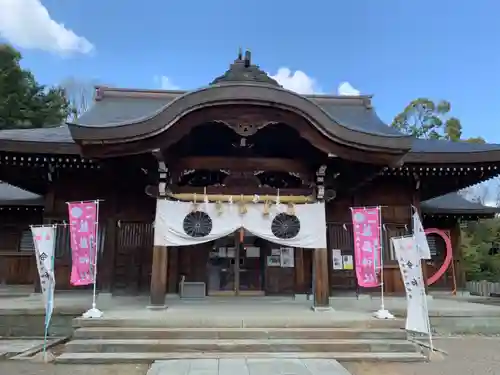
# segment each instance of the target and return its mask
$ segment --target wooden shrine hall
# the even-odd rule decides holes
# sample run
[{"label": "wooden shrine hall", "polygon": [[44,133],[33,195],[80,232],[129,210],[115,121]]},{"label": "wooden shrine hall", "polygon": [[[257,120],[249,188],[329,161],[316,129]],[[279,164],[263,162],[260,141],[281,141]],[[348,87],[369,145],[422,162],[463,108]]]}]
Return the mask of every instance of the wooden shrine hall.
[{"label": "wooden shrine hall", "polygon": [[[416,139],[400,133],[379,120],[369,96],[300,95],[283,88],[252,62],[249,52],[239,55],[226,72],[205,87],[191,91],[144,90],[97,87],[94,106],[71,124],[47,124],[47,128],[0,131],[0,180],[43,197],[37,205],[18,202],[1,207],[2,222],[0,247],[1,281],[8,284],[36,284],[38,279],[34,257],[26,231],[29,224],[62,223],[68,219],[66,202],[100,199],[98,290],[103,293],[125,294],[150,293],[152,306],[164,306],[166,294],[195,295],[291,295],[313,293],[315,306],[328,307],[330,296],[349,291],[370,292],[357,290],[353,262],[353,240],[350,207],[382,205],[384,273],[386,293],[405,293],[389,238],[411,233],[412,205],[423,211],[424,226],[448,230],[453,240],[457,272],[461,274],[459,260],[460,235],[457,218],[467,215],[475,217],[495,214],[496,210],[467,212],[467,206],[444,215],[442,205],[426,207],[420,204],[499,175],[500,168],[500,145],[459,143],[445,141]],[[154,246],[154,222],[158,200],[174,200],[194,203],[240,201],[250,206],[257,195],[263,201],[276,201],[278,195],[284,205],[324,202],[327,248],[310,249],[281,246],[243,230],[196,246],[172,247]],[[62,226],[58,228],[55,269],[57,290],[70,289],[71,254],[68,229]],[[428,272],[432,273],[441,261],[439,250],[428,264]],[[444,277],[431,287],[449,288],[448,279]],[[342,256],[342,266],[334,263],[334,253]]]}]

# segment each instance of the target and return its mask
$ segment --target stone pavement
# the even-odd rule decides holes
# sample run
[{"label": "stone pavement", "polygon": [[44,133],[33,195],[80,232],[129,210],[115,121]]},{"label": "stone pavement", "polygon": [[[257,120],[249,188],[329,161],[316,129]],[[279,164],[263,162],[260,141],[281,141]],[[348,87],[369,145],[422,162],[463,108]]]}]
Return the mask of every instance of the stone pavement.
[{"label": "stone pavement", "polygon": [[43,344],[43,340],[39,339],[4,339],[6,340],[0,339],[0,358],[2,357],[16,355],[34,348],[38,346]]},{"label": "stone pavement", "polygon": [[205,359],[185,360],[155,361],[146,375],[257,375],[351,375],[339,362],[334,360],[322,359],[282,359],[278,358],[260,359]]}]

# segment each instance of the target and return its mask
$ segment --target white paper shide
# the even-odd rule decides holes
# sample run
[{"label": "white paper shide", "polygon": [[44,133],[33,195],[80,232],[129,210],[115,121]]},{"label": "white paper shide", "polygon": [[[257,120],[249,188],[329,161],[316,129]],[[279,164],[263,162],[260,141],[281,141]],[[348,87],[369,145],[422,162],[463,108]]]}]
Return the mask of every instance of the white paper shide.
[{"label": "white paper shide", "polygon": [[35,251],[37,266],[39,274],[41,290],[45,305],[46,315],[46,326],[49,322],[53,311],[53,305],[55,285],[54,265],[55,237],[55,227],[51,225],[47,226],[31,227]]},{"label": "white paper shide", "polygon": [[406,330],[431,335],[430,328],[425,288],[419,252],[417,250],[416,241],[414,236],[405,236],[407,237],[392,238],[395,252],[399,265],[406,292],[407,300],[407,311]]}]

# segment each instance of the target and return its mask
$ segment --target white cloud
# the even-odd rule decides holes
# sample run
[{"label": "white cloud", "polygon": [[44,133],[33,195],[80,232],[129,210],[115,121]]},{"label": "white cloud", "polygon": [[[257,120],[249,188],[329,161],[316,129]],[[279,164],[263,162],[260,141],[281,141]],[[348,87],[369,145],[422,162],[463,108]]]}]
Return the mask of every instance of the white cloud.
[{"label": "white cloud", "polygon": [[85,38],[76,34],[61,23],[59,23],[52,19],[47,9],[41,2],[41,0],[0,0],[0,36],[16,46],[29,49],[38,49],[62,54],[75,53],[81,53],[85,54],[91,52],[94,48],[93,44]]},{"label": "white cloud", "polygon": [[286,89],[296,92],[300,94],[310,94],[319,93],[320,91],[319,87],[314,79],[310,77],[302,71],[298,70],[293,73],[289,68],[283,67],[278,69],[278,72],[274,75],[269,76],[274,79],[281,85]]},{"label": "white cloud", "polygon": [[164,90],[177,90],[180,88],[179,87],[173,84],[169,77],[162,75],[160,76],[156,76],[155,75],[154,80],[159,87]]},{"label": "white cloud", "polygon": [[348,82],[342,82],[338,87],[338,95],[343,96],[358,96],[360,95],[360,91],[356,89]]}]

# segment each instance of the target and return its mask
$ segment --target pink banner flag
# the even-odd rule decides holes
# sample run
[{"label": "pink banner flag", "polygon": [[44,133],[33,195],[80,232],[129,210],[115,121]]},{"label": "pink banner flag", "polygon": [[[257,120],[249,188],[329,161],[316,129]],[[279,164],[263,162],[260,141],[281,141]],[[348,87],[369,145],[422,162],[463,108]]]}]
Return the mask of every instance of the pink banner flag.
[{"label": "pink banner flag", "polygon": [[70,281],[71,285],[78,286],[90,285],[94,283],[94,268],[96,261],[97,248],[96,235],[97,211],[97,202],[73,202],[68,204],[70,227],[70,234],[72,254],[72,269]]},{"label": "pink banner flag", "polygon": [[352,208],[352,215],[354,239],[354,252],[357,280],[360,287],[376,287],[380,285],[377,278],[377,268],[380,264],[380,250],[381,246],[380,225],[380,207],[373,208]]}]

